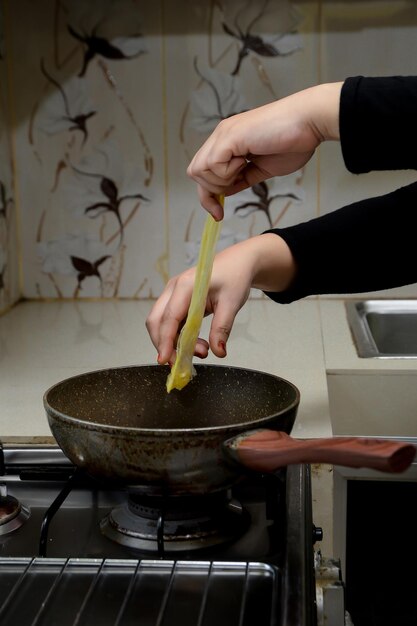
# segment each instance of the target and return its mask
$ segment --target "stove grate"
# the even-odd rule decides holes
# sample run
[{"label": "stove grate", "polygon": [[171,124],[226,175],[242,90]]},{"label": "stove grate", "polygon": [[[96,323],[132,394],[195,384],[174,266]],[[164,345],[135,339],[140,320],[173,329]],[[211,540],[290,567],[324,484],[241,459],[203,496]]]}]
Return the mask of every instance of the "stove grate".
[{"label": "stove grate", "polygon": [[268,564],[252,562],[188,561],[124,559],[58,558],[24,558],[0,557],[0,623],[4,626],[38,626],[42,625],[78,626],[97,624],[101,626],[124,626],[142,624],[149,626],[244,626],[276,626],[280,608],[280,570]]}]

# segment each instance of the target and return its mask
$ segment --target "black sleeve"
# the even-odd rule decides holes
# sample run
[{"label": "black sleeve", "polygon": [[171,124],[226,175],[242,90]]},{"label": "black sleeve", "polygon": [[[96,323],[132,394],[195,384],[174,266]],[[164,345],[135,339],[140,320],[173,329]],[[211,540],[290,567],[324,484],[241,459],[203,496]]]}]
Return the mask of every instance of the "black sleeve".
[{"label": "black sleeve", "polygon": [[417,76],[367,77],[357,76],[346,79],[341,90],[339,127],[342,152],[345,164],[349,171],[357,174],[377,170],[417,169]]},{"label": "black sleeve", "polygon": [[277,302],[288,303],[310,295],[356,293],[386,289],[417,282],[417,182],[386,195],[360,201],[320,217],[287,228],[270,230],[283,238],[290,247],[297,265],[297,276],[290,289],[281,293],[265,293]]}]

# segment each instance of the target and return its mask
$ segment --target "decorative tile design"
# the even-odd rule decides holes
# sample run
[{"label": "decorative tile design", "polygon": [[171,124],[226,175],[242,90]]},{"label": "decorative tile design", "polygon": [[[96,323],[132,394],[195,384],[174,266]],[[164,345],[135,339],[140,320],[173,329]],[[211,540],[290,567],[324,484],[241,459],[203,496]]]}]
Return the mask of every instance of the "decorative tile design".
[{"label": "decorative tile design", "polygon": [[[220,120],[314,84],[359,73],[373,75],[413,72],[416,47],[417,8],[412,0],[393,2],[308,2],[261,0],[159,0],[151,4],[136,0],[5,0],[11,93],[6,96],[5,62],[0,60],[2,170],[0,192],[0,308],[18,298],[15,203],[19,212],[23,296],[31,298],[152,298],[160,293],[167,278],[196,261],[205,215],[199,205],[193,182],[186,177],[186,168],[192,156]],[[346,172],[338,145],[326,145],[301,172],[264,183],[227,200],[220,249],[271,227],[299,222],[364,197],[383,193],[415,179],[414,172],[374,173],[358,178]],[[14,201],[9,132],[12,126],[8,102],[13,102],[16,189],[18,201]],[[417,296],[415,285],[383,295]]]},{"label": "decorative tile design", "polygon": [[[8,12],[12,87],[17,124],[14,130],[17,178],[20,202],[23,279],[23,296],[33,298],[129,297],[148,298],[159,294],[167,278],[195,261],[205,214],[199,206],[195,186],[185,174],[190,157],[222,118],[292,92],[317,81],[317,7],[297,8],[287,0],[277,3],[270,0],[207,0],[198,2],[163,0],[151,4],[136,0],[16,0],[5,0]],[[227,207],[220,246],[225,246],[280,223],[290,223],[315,214],[316,176],[305,171],[257,186],[233,199]],[[315,170],[315,163],[305,169]]]},{"label": "decorative tile design", "polygon": [[[24,274],[24,296],[29,297],[149,297],[161,290],[164,282],[157,265],[165,244],[158,232],[159,225],[164,222],[163,148],[161,131],[162,107],[161,61],[160,6],[137,2],[133,0],[103,1],[42,0],[38,3],[22,0],[8,4],[11,17],[12,71],[18,126],[15,130],[18,184],[20,192],[22,218],[22,251]],[[32,49],[32,54],[21,56],[22,48]]]}]

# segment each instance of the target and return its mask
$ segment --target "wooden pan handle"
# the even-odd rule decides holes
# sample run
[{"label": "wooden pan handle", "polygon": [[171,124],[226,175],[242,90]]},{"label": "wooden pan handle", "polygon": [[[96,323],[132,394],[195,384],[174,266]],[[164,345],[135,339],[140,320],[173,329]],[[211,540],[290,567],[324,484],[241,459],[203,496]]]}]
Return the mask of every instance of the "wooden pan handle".
[{"label": "wooden pan handle", "polygon": [[237,461],[254,470],[265,472],[272,472],[281,467],[292,464],[305,463],[322,463],[346,466],[357,468],[364,467],[392,473],[399,473],[404,471],[410,466],[416,455],[417,448],[411,444],[382,439],[351,437],[344,437],[322,438],[305,440],[295,439],[283,432],[268,430],[249,431],[224,443],[228,451]]}]

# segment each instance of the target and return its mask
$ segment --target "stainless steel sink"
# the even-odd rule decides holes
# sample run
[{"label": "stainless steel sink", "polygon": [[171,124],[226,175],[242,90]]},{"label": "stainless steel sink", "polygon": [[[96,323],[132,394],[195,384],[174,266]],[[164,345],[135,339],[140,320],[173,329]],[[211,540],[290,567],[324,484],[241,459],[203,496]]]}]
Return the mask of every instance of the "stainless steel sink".
[{"label": "stainless steel sink", "polygon": [[417,300],[366,300],[362,301],[346,301],[347,318],[359,357],[370,358],[401,358],[410,359],[417,358]]}]

